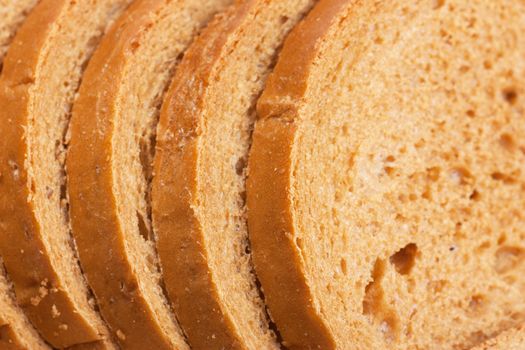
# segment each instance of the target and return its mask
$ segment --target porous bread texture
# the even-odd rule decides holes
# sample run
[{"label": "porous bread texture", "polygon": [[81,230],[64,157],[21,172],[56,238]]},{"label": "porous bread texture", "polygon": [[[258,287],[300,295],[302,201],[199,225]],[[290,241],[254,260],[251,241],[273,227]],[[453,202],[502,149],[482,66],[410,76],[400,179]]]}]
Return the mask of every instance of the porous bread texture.
[{"label": "porous bread texture", "polygon": [[18,306],[13,292],[11,283],[8,279],[2,264],[2,260],[0,258],[0,348],[6,350],[24,349],[39,350],[48,350],[51,348],[44,343],[23,312]]},{"label": "porous bread texture", "polygon": [[521,1],[456,1],[383,1],[369,2],[322,0],[303,23],[290,35],[259,104],[249,164],[248,192],[249,230],[256,270],[267,298],[267,304],[285,340],[291,348],[388,349],[466,349],[525,320],[525,218],[522,211],[525,204],[525,123],[525,60],[525,4]]},{"label": "porous bread texture", "polygon": [[8,47],[17,29],[26,17],[28,13],[37,2],[39,0],[0,0],[0,17],[2,20],[0,23],[0,71],[1,73],[3,59],[8,49]]},{"label": "porous bread texture", "polygon": [[162,108],[158,132],[157,149],[154,170],[152,208],[158,249],[168,292],[172,299],[181,324],[192,346],[198,349],[218,348],[237,349],[278,349],[279,344],[271,327],[253,270],[245,216],[245,168],[254,117],[255,102],[261,92],[285,36],[313,4],[312,0],[265,1],[252,0],[238,3],[210,24],[189,49],[177,71]]},{"label": "porous bread texture", "polygon": [[488,340],[484,343],[472,349],[473,350],[521,350],[525,349],[525,327],[523,326],[517,328],[513,328],[502,333],[495,337]]},{"label": "porous bread texture", "polygon": [[103,39],[88,66],[74,106],[70,130],[70,146],[67,158],[68,192],[70,196],[72,232],[78,247],[81,264],[100,306],[101,311],[123,346],[139,349],[184,349],[188,347],[162,288],[163,283],[151,228],[150,198],[151,165],[155,144],[156,128],[161,101],[177,63],[197,33],[215,13],[228,5],[231,0],[182,1],[142,0],[134,3],[120,18]]},{"label": "porous bread texture", "polygon": [[107,329],[95,308],[94,302],[80,269],[69,230],[68,207],[65,191],[64,160],[64,139],[72,103],[85,65],[107,25],[128,4],[128,0],[76,1],[56,0],[43,0],[35,7],[17,33],[6,56],[0,83],[0,150],[0,253],[13,283],[18,302],[45,340],[55,347],[60,348],[75,346],[106,349],[114,348]]}]

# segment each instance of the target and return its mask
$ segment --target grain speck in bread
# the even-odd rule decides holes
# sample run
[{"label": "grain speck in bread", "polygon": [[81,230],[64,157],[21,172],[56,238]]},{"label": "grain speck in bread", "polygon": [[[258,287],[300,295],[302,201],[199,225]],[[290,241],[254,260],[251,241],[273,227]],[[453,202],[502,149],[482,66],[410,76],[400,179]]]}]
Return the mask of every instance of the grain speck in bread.
[{"label": "grain speck in bread", "polygon": [[287,39],[280,59],[260,100],[249,163],[248,194],[248,221],[255,265],[271,312],[285,341],[293,348],[386,349],[467,349],[525,320],[525,143],[525,35],[525,3],[521,1],[347,1],[323,0]]},{"label": "grain speck in bread", "polygon": [[197,33],[215,13],[228,5],[231,0],[188,0],[178,1],[156,0],[140,0],[133,3],[104,37],[87,68],[74,106],[70,130],[70,146],[66,162],[71,211],[72,232],[78,247],[80,262],[97,299],[102,314],[116,334],[123,347],[139,349],[187,349],[186,343],[162,289],[162,280],[155,248],[155,241],[151,231],[149,189],[156,128],[161,102],[174,70],[184,51]]},{"label": "grain speck in bread", "polygon": [[69,230],[67,199],[65,194],[64,159],[64,135],[69,119],[69,112],[85,65],[107,25],[127,4],[127,0],[74,1],[65,0],[42,0],[31,12],[16,34],[5,58],[0,84],[0,191],[0,254],[13,284],[18,303],[45,340],[55,347],[85,346],[91,348],[114,349],[106,326],[95,309],[91,295],[80,269]]},{"label": "grain speck in bread", "polygon": [[8,279],[0,258],[0,349],[5,350],[25,349],[32,350],[49,350],[50,348],[40,337],[23,312],[18,306],[13,292],[11,283]]},{"label": "grain speck in bread", "polygon": [[153,183],[153,216],[159,254],[168,292],[172,299],[181,324],[192,346],[197,349],[221,348],[228,349],[277,349],[279,345],[271,326],[257,283],[250,256],[245,211],[245,168],[254,117],[255,102],[262,90],[284,38],[316,1],[310,0],[275,1],[251,0],[237,3],[208,26],[189,49],[177,71],[161,111]]}]

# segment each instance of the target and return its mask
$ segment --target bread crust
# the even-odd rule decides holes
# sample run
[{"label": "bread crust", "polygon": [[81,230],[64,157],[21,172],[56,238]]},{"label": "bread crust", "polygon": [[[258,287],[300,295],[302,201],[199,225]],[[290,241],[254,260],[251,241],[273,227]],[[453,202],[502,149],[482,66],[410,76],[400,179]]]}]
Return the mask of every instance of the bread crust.
[{"label": "bread crust", "polygon": [[[125,241],[126,233],[121,226],[115,194],[112,161],[114,125],[118,109],[117,104],[122,95],[120,86],[125,76],[125,70],[129,68],[135,45],[140,45],[143,32],[153,25],[154,13],[168,6],[174,11],[173,6],[179,6],[181,12],[185,7],[194,6],[182,1],[168,5],[165,0],[137,1],[106,36],[87,69],[78,99],[74,106],[71,128],[71,145],[67,160],[73,234],[78,245],[81,263],[98,300],[102,311],[112,328],[119,331],[121,343],[127,348],[146,349],[172,349],[173,343],[159,326],[159,322],[146,296],[140,289],[138,272],[134,270]],[[187,344],[179,344],[182,349]]]},{"label": "bread crust", "polygon": [[[117,95],[124,67],[131,50],[131,42],[150,21],[149,12],[163,5],[163,1],[152,1],[148,3],[143,1],[141,6],[130,8],[107,34],[90,63],[84,77],[79,97],[74,107],[74,115],[71,127],[73,139],[71,151],[68,156],[67,165],[73,174],[81,167],[85,167],[82,178],[69,176],[73,235],[78,246],[82,266],[90,284],[93,288],[105,317],[115,330],[120,342],[128,348],[144,348],[149,346],[160,349],[168,349],[170,342],[160,328],[143,294],[138,287],[137,277],[127,259],[124,243],[118,221],[115,199],[112,195],[111,150],[111,136],[112,120],[106,117],[106,113],[115,113],[115,107],[113,102]],[[89,204],[88,208],[78,204],[79,199]],[[126,34],[120,36],[120,28],[125,28]],[[97,208],[94,219],[92,208]],[[86,129],[85,125],[95,125]],[[107,254],[107,249],[114,253]],[[81,138],[78,143],[76,137]]]},{"label": "bread crust", "polygon": [[[195,40],[180,66],[163,103],[159,127],[159,137],[167,132],[171,136],[159,141],[155,159],[154,171],[156,175],[153,185],[153,210],[154,228],[157,235],[157,248],[161,261],[166,287],[173,301],[174,307],[193,348],[198,349],[220,348],[229,349],[242,349],[242,343],[231,320],[224,317],[217,288],[209,271],[203,233],[198,219],[192,207],[192,198],[197,191],[198,151],[197,138],[199,131],[198,111],[203,108],[204,92],[209,83],[210,76],[222,53],[222,49],[228,37],[242,21],[257,0],[249,0],[240,5],[231,8],[211,23],[203,34]],[[177,119],[177,127],[183,131],[168,130],[173,118]],[[169,175],[163,169],[172,169]],[[184,143],[184,147],[171,146]],[[188,101],[192,102],[189,109]]]},{"label": "bread crust", "polygon": [[50,348],[45,344],[36,331],[29,322],[26,317],[16,304],[13,292],[5,274],[1,259],[0,260],[0,349],[4,349],[8,350],[15,349],[25,349],[30,346],[32,350],[49,350]]},{"label": "bread crust", "polygon": [[[82,315],[70,296],[66,292],[49,256],[44,253],[46,249],[42,240],[39,224],[35,217],[33,204],[29,199],[31,195],[28,186],[28,173],[24,163],[26,159],[27,145],[24,128],[29,117],[29,104],[31,100],[32,88],[37,68],[41,59],[41,50],[45,44],[53,24],[62,14],[66,1],[42,1],[35,8],[18,33],[4,62],[4,68],[0,82],[0,114],[2,122],[0,126],[0,150],[0,247],[0,251],[6,267],[12,279],[19,304],[45,339],[54,346],[61,348],[90,343],[95,347],[108,349],[113,348],[110,341],[104,339],[106,331],[102,323],[97,324]],[[60,310],[59,314],[52,310]]]},{"label": "bread crust", "polygon": [[137,276],[128,260],[122,232],[117,215],[117,204],[113,195],[111,163],[111,140],[112,118],[108,117],[116,112],[114,101],[118,94],[123,72],[130,54],[132,42],[151,21],[150,13],[164,5],[164,1],[143,1],[134,4],[119,19],[105,36],[90,62],[84,75],[78,98],[73,107],[73,117],[70,125],[71,143],[67,158],[68,192],[70,197],[72,232],[78,248],[81,265],[90,285],[93,289],[102,313],[116,335],[119,342],[124,348],[144,349],[149,347],[157,349],[170,349],[170,341],[160,327],[143,293],[138,287]]},{"label": "bread crust", "polygon": [[294,239],[293,206],[291,199],[291,156],[296,130],[295,122],[299,103],[306,90],[310,67],[317,54],[316,49],[338,14],[350,4],[353,0],[325,0],[318,3],[302,23],[297,25],[286,41],[277,64],[257,105],[258,120],[255,126],[249,160],[247,186],[248,224],[255,268],[263,287],[270,312],[281,332],[286,346],[292,349],[334,349],[336,345],[332,333],[313,304],[312,295],[304,273],[299,249]]}]

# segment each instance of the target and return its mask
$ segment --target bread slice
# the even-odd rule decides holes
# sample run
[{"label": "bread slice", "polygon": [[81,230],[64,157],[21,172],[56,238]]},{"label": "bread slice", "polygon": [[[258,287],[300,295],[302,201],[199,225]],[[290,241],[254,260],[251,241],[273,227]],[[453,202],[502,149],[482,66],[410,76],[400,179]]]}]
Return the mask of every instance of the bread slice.
[{"label": "bread slice", "polygon": [[134,347],[138,349],[186,349],[187,345],[162,289],[162,280],[151,229],[149,192],[156,127],[162,98],[175,68],[185,50],[199,30],[215,13],[228,5],[231,0],[187,0],[181,1],[141,0],[135,2],[120,18],[103,39],[88,66],[73,109],[70,146],[67,157],[68,190],[70,198],[72,232],[78,247],[81,265],[98,301],[102,314],[116,332],[123,347]]},{"label": "bread slice", "polygon": [[497,336],[492,338],[488,340],[484,343],[472,349],[473,350],[521,350],[525,349],[525,327],[522,326],[517,328],[513,328],[503,332]]},{"label": "bread slice", "polygon": [[24,349],[45,350],[50,348],[40,337],[16,302],[12,287],[8,279],[0,259],[0,348],[6,350]]},{"label": "bread slice", "polygon": [[37,2],[37,0],[0,0],[0,18],[3,20],[0,23],[0,71],[1,73],[3,59],[7,51],[8,47],[14,36],[17,29],[26,17],[29,12]]},{"label": "bread slice", "polygon": [[69,113],[84,67],[105,27],[127,4],[129,0],[102,0],[96,2],[61,0],[42,0],[33,10],[18,31],[8,51],[0,80],[0,212],[0,254],[3,258],[6,269],[13,283],[18,302],[44,339],[53,346],[59,348],[84,345],[91,348],[113,348],[107,328],[95,309],[92,298],[81,272],[69,231],[67,200],[65,195],[64,158],[64,135],[69,119]]},{"label": "bread slice", "polygon": [[286,42],[275,69],[258,104],[258,116],[250,156],[247,192],[249,229],[255,266],[271,313],[290,348],[355,349],[463,349],[525,320],[525,143],[525,59],[525,2],[496,1],[357,1],[321,0],[304,22],[297,26]]},{"label": "bread slice", "polygon": [[245,213],[245,168],[254,116],[255,102],[261,92],[285,36],[313,5],[314,0],[276,1],[252,0],[238,3],[211,23],[188,50],[176,73],[162,108],[159,125],[153,184],[153,219],[157,240],[157,245],[168,293],[172,299],[178,316],[192,346],[199,349],[277,349],[279,345],[259,290],[250,255]]}]

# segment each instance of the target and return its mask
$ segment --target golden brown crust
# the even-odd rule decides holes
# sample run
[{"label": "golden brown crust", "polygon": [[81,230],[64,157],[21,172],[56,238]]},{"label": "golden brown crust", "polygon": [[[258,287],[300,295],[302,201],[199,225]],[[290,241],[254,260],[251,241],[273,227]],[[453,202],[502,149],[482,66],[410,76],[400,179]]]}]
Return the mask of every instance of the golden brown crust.
[{"label": "golden brown crust", "polygon": [[[63,289],[48,255],[44,254],[45,249],[38,223],[35,218],[33,204],[29,200],[31,191],[27,186],[28,171],[24,165],[27,149],[27,143],[24,137],[24,127],[27,123],[32,83],[35,79],[35,72],[40,59],[40,51],[43,47],[53,23],[60,15],[66,1],[42,1],[34,10],[17,35],[6,58],[0,86],[0,133],[2,137],[0,141],[0,216],[0,251],[6,267],[13,281],[18,301],[33,323],[47,341],[57,347],[67,347],[77,344],[104,341],[96,325],[92,324],[79,313],[71,298]],[[57,309],[62,311],[58,314],[52,311]]]},{"label": "golden brown crust", "polygon": [[25,348],[24,344],[21,343],[19,338],[17,334],[9,324],[3,324],[2,325],[0,321],[0,349],[7,350],[24,350]]},{"label": "golden brown crust", "polygon": [[[198,154],[196,137],[199,133],[197,115],[202,106],[203,100],[210,75],[222,52],[222,48],[229,35],[241,21],[255,2],[251,0],[232,8],[207,27],[205,34],[198,38],[187,53],[167,94],[162,108],[159,129],[159,138],[163,133],[171,136],[162,139],[161,145],[157,150],[155,162],[155,173],[160,173],[160,169],[172,169],[170,175],[154,181],[153,217],[157,239],[157,248],[161,261],[166,287],[172,299],[177,314],[193,348],[198,349],[220,348],[229,349],[241,349],[241,342],[230,319],[224,317],[217,288],[210,274],[200,224],[192,207],[193,203],[192,199],[197,191],[197,168]],[[178,130],[166,129],[177,124]],[[176,147],[181,143],[185,147]],[[165,152],[163,148],[171,150]],[[230,16],[228,21],[223,20]]]},{"label": "golden brown crust", "polygon": [[313,305],[311,292],[304,276],[300,254],[294,238],[294,230],[290,190],[291,168],[291,152],[295,136],[295,121],[297,104],[305,92],[310,67],[317,54],[317,46],[329,29],[334,19],[352,0],[326,0],[318,3],[304,21],[297,25],[286,41],[274,71],[268,80],[265,90],[258,103],[258,118],[253,135],[253,141],[249,159],[247,187],[248,222],[253,257],[256,270],[263,287],[270,313],[282,334],[286,346],[292,349],[335,349],[335,342],[332,334]]},{"label": "golden brown crust", "polygon": [[152,25],[153,14],[166,5],[164,0],[135,2],[120,18],[106,35],[89,64],[83,79],[78,98],[74,105],[72,121],[70,126],[71,144],[67,159],[67,166],[73,235],[77,244],[82,267],[96,296],[102,313],[116,335],[119,342],[124,348],[145,349],[172,349],[174,341],[161,327],[143,291],[139,288],[138,275],[129,259],[123,231],[119,222],[116,200],[114,196],[112,164],[112,140],[114,121],[120,87],[127,64],[133,55],[134,45],[140,43],[142,32]]}]

